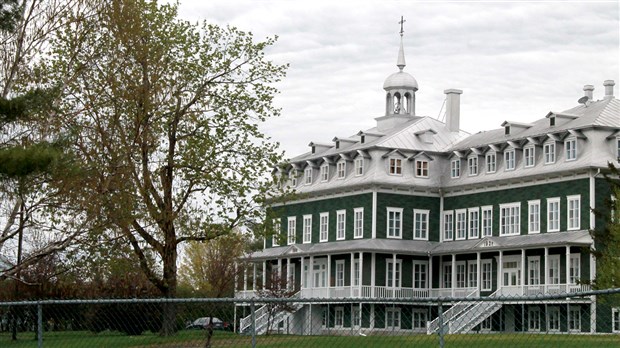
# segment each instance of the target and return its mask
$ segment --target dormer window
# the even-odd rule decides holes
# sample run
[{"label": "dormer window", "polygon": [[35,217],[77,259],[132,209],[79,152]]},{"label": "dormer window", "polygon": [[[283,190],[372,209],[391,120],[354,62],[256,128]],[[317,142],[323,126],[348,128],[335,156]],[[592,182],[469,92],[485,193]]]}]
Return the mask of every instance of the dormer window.
[{"label": "dormer window", "polygon": [[460,162],[461,162],[460,158],[456,158],[458,159],[453,159],[451,162],[451,178],[459,178],[460,176]]},{"label": "dormer window", "polygon": [[335,145],[336,149],[339,149],[340,147],[340,141],[336,141]]},{"label": "dormer window", "polygon": [[309,185],[312,184],[312,176],[313,172],[312,167],[309,167],[305,169],[304,174],[304,181],[305,185]]},{"label": "dormer window", "polygon": [[419,160],[416,160],[416,176],[419,177],[424,178],[428,178],[429,174],[429,162],[426,160],[417,159]]},{"label": "dormer window", "polygon": [[365,135],[361,135],[360,141],[363,145],[365,142]]},{"label": "dormer window", "polygon": [[504,127],[505,129],[505,135],[509,135],[510,133],[510,126],[506,126]]},{"label": "dormer window", "polygon": [[489,173],[495,173],[496,171],[496,153],[494,152],[490,152],[485,155],[486,166],[486,172]]},{"label": "dormer window", "polygon": [[556,122],[556,118],[555,116],[551,116],[550,118],[549,116],[549,123],[550,121],[549,125],[553,127],[554,125],[555,127]]},{"label": "dormer window", "polygon": [[511,150],[507,150],[504,154],[505,170],[509,171],[510,170],[514,170],[516,165],[515,155],[515,151],[516,150],[512,149]]},{"label": "dormer window", "polygon": [[478,157],[476,156],[470,156],[472,157],[468,157],[468,168],[469,174],[470,176],[474,176],[478,175]]},{"label": "dormer window", "polygon": [[566,156],[566,161],[571,161],[576,160],[577,156],[577,147],[576,149],[577,143],[576,138],[568,138],[564,143],[565,150]]},{"label": "dormer window", "polygon": [[555,142],[549,142],[544,144],[543,149],[545,164],[550,164],[555,163]]},{"label": "dormer window", "polygon": [[329,175],[329,166],[326,162],[325,164],[321,165],[320,170],[320,177],[321,182],[325,182],[328,181]]},{"label": "dormer window", "polygon": [[531,145],[524,148],[524,164],[525,168],[533,167],[535,164],[535,146]]},{"label": "dormer window", "polygon": [[342,160],[337,163],[337,178],[340,179],[344,179],[346,174],[346,161]]},{"label": "dormer window", "polygon": [[297,185],[297,175],[296,170],[292,170],[289,174],[289,178],[292,187],[296,187]]},{"label": "dormer window", "polygon": [[402,175],[402,159],[396,158],[389,158],[389,174],[392,175]]},{"label": "dormer window", "polygon": [[314,154],[315,154],[316,150],[315,146],[312,146],[311,149],[311,153]]},{"label": "dormer window", "polygon": [[356,176],[360,176],[364,174],[364,159],[363,157],[359,157],[355,159],[354,164],[355,174]]}]

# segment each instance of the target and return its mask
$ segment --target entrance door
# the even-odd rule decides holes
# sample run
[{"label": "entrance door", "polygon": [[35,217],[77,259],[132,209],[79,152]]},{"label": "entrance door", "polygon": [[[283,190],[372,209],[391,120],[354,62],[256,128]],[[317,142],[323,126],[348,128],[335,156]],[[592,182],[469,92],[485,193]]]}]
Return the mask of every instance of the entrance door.
[{"label": "entrance door", "polygon": [[327,258],[323,259],[315,259],[313,266],[313,288],[323,288],[327,286]]},{"label": "entrance door", "polygon": [[503,285],[502,294],[505,295],[520,295],[521,293],[520,289],[521,281],[521,269],[519,260],[503,260],[502,277],[502,287]]}]

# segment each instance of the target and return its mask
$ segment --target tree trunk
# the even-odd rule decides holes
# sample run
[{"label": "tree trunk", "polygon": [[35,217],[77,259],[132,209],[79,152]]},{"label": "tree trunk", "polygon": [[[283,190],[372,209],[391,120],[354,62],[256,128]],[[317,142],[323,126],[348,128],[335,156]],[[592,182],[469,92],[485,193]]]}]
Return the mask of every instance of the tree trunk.
[{"label": "tree trunk", "polygon": [[[163,263],[163,280],[164,284],[163,295],[165,298],[172,299],[176,297],[177,285],[177,271],[176,267],[177,257],[176,243],[166,243],[164,248]],[[169,336],[177,332],[176,320],[177,308],[176,303],[164,303],[162,317],[162,325],[160,333],[161,336]]]}]

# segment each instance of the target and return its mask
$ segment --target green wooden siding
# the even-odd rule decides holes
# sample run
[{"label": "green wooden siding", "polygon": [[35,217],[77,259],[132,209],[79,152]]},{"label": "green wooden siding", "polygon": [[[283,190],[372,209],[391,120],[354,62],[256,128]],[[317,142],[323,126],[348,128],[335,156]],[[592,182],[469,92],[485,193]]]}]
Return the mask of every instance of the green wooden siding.
[{"label": "green wooden siding", "polygon": [[439,219],[440,199],[437,197],[432,197],[405,195],[382,193],[377,193],[377,219],[376,234],[377,238],[386,238],[387,234],[387,207],[399,208],[403,208],[402,225],[402,239],[411,240],[413,239],[414,216],[413,209],[429,210],[429,241],[439,241]]}]

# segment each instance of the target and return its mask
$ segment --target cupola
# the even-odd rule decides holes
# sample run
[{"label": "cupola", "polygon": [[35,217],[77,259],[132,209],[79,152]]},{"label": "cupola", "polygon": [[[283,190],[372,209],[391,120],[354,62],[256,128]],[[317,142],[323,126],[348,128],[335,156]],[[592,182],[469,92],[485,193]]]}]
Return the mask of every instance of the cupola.
[{"label": "cupola", "polygon": [[405,60],[403,44],[403,25],[404,21],[401,16],[401,27],[400,34],[401,38],[397,61],[397,66],[400,70],[387,77],[382,88],[386,91],[386,116],[393,115],[400,115],[415,116],[415,93],[418,89],[418,84],[415,78],[408,73],[403,71],[406,65]]}]

